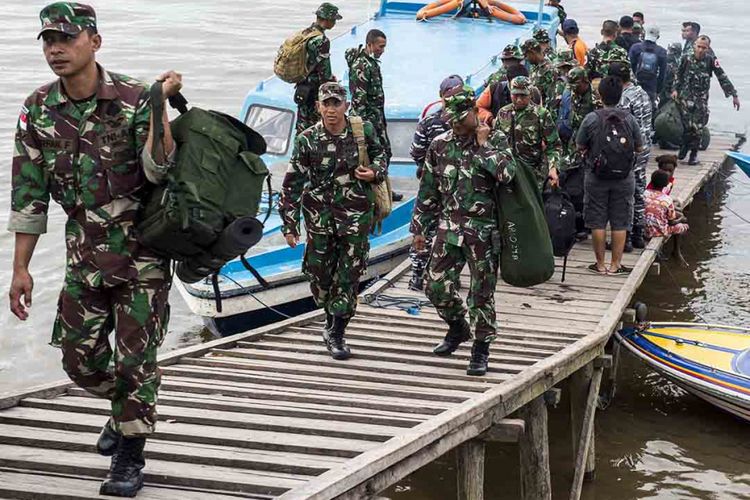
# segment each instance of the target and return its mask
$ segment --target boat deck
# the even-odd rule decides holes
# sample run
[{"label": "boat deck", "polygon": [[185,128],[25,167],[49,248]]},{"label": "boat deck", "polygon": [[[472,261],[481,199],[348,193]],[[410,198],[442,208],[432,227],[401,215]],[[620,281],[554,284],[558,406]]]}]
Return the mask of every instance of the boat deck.
[{"label": "boat deck", "polygon": [[[490,428],[600,356],[607,341],[653,263],[663,239],[653,239],[645,249],[625,256],[625,263],[635,269],[628,277],[598,276],[585,271],[592,258],[591,240],[577,244],[570,256],[565,284],[558,273],[547,283],[526,289],[497,285],[498,339],[492,346],[490,372],[483,379],[465,375],[470,346],[463,346],[449,359],[433,357],[431,349],[443,336],[445,326],[432,308],[424,308],[418,315],[362,304],[346,335],[355,357],[345,362],[331,361],[320,341],[322,314],[314,312],[279,323],[162,356],[163,382],[160,394],[158,432],[147,443],[146,485],[139,499],[246,498],[363,498],[374,495],[451,449],[487,432]],[[0,397],[0,498],[97,498],[98,485],[108,468],[109,460],[95,454],[94,444],[110,405],[65,382]],[[730,145],[730,137],[714,137],[712,148],[701,155],[701,166],[678,166],[674,198],[684,206],[726,160],[724,152]],[[406,261],[369,291],[407,297],[420,295],[407,289],[408,265]]]}]

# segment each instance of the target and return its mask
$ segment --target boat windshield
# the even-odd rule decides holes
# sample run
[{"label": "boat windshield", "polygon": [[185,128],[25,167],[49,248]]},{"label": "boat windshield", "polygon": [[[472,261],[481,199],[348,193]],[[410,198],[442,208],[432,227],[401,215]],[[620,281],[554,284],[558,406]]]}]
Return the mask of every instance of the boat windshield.
[{"label": "boat windshield", "polygon": [[393,156],[392,161],[405,162],[412,162],[410,154],[410,149],[418,122],[414,120],[389,120],[387,126],[388,134],[391,144],[392,154]]},{"label": "boat windshield", "polygon": [[267,144],[267,152],[276,155],[286,155],[289,146],[294,118],[294,114],[291,110],[255,104],[249,108],[245,121],[247,125],[263,136]]}]

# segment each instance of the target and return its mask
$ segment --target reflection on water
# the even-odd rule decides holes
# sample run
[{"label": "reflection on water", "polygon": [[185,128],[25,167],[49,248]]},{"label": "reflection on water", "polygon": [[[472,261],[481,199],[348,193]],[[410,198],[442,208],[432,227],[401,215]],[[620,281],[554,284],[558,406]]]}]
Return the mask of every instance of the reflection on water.
[{"label": "reflection on water", "polygon": [[[674,386],[625,353],[622,363],[615,402],[597,418],[597,480],[584,489],[584,499],[627,500],[635,498],[682,499],[750,499],[750,428]],[[274,52],[282,40],[293,30],[308,24],[319,0],[299,0],[295,2],[223,0],[130,0],[126,2],[90,0],[98,10],[105,45],[98,57],[107,68],[148,80],[167,68],[177,68],[185,74],[185,95],[196,105],[237,114],[246,92],[271,73]],[[689,269],[667,263],[661,276],[647,278],[637,297],[649,305],[652,319],[696,321],[701,317],[710,322],[750,325],[750,312],[747,301],[750,279],[750,226],[727,210],[750,214],[750,179],[730,170],[698,195],[689,212],[691,230],[683,247]],[[58,353],[46,345],[62,278],[63,253],[62,212],[52,208],[49,234],[42,239],[31,267],[36,279],[32,319],[24,325],[11,318],[6,306],[0,305],[0,392],[62,378]],[[643,9],[648,23],[661,25],[662,45],[678,40],[680,22],[688,15],[702,24],[746,105],[750,104],[750,72],[745,60],[747,36],[744,20],[750,18],[748,3],[730,0],[667,2],[623,0],[610,12],[601,8],[611,3],[565,0],[566,10],[580,23],[583,38],[593,46],[602,19]],[[10,179],[11,138],[20,104],[33,88],[51,79],[35,39],[39,12],[45,1],[5,0],[4,28],[0,33],[0,159],[0,226],[5,227]],[[386,496],[407,500],[455,498],[455,472],[451,453],[387,491]],[[519,498],[517,452],[513,448],[492,446],[488,448],[486,492],[489,499]],[[551,413],[550,430],[555,498],[564,498],[570,478],[571,451],[570,432],[563,404]],[[205,341],[210,335],[173,292],[173,317],[164,350]],[[741,131],[748,126],[748,113],[735,113],[717,86],[713,86],[711,106],[713,128]],[[339,33],[365,17],[376,0],[339,0],[345,19],[334,32]],[[0,231],[0,279],[6,299],[13,245],[11,235]],[[385,57],[398,57],[398,47],[389,47]]]}]

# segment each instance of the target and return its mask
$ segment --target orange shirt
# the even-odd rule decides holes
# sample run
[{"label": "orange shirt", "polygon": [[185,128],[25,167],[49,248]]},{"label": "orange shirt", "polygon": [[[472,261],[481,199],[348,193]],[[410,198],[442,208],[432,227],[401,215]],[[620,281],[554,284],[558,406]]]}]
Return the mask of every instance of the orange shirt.
[{"label": "orange shirt", "polygon": [[574,52],[575,57],[581,66],[585,66],[587,58],[588,47],[582,39],[578,38],[572,41],[569,46]]}]

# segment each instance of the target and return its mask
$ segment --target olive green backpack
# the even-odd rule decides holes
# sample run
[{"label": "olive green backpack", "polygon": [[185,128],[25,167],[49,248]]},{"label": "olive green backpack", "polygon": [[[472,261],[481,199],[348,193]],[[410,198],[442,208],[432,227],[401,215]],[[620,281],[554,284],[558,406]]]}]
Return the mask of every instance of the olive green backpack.
[{"label": "olive green backpack", "polygon": [[323,35],[322,30],[315,28],[307,28],[296,33],[284,41],[277,53],[274,63],[274,71],[275,75],[285,82],[295,84],[300,82],[308,76],[307,65],[307,42],[316,37]]},{"label": "olive green backpack", "polygon": [[[194,108],[187,110],[187,101],[179,94],[169,102],[182,113],[170,125],[176,148],[175,164],[168,173],[166,182],[152,188],[145,197],[136,228],[140,242],[162,256],[178,261],[177,274],[185,282],[192,283],[213,274],[216,283],[215,275],[226,262],[242,255],[262,237],[263,224],[255,218],[258,212],[265,180],[269,190],[269,214],[270,210],[270,185],[267,168],[260,156],[265,153],[266,143],[260,135],[238,120],[222,113]],[[161,156],[163,135],[161,83],[152,85],[151,98],[154,127],[153,157]]]}]

